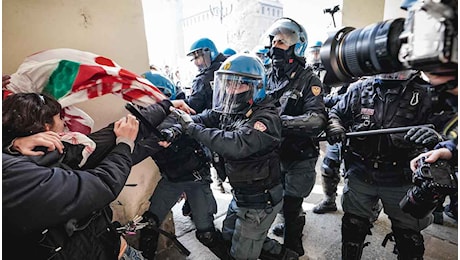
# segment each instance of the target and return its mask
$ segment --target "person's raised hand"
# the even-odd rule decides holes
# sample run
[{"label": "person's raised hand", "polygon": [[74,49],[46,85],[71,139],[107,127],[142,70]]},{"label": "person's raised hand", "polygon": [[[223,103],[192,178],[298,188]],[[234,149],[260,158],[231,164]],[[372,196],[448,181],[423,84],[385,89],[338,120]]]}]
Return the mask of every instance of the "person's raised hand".
[{"label": "person's raised hand", "polygon": [[428,148],[431,149],[437,144],[443,140],[441,135],[433,129],[426,127],[414,127],[408,131],[404,137],[405,140],[414,143],[414,144],[423,146]]},{"label": "person's raised hand", "polygon": [[177,120],[180,124],[182,128],[182,132],[186,132],[191,124],[194,122],[190,115],[183,111],[178,109],[172,108],[170,108],[171,112],[176,118]]},{"label": "person's raised hand", "polygon": [[29,136],[25,137],[20,137],[15,139],[12,144],[12,149],[24,155],[33,156],[39,155],[43,155],[45,153],[42,151],[34,151],[34,148],[41,146],[46,147],[48,151],[52,151],[58,149],[59,153],[63,153],[64,146],[60,140],[60,136],[58,133],[51,131],[46,131]]},{"label": "person's raised hand", "polygon": [[130,114],[126,116],[115,122],[114,127],[114,132],[117,137],[127,138],[128,139],[132,141],[136,139],[138,133],[139,127],[139,123],[137,119],[132,115]]},{"label": "person's raised hand", "polygon": [[330,119],[328,123],[328,125],[326,129],[326,138],[329,144],[332,145],[335,143],[342,142],[346,140],[346,132],[345,128],[341,125],[340,121],[336,119]]},{"label": "person's raised hand", "polygon": [[435,150],[431,150],[427,152],[419,154],[419,155],[410,161],[410,167],[412,171],[414,171],[419,167],[418,162],[422,157],[425,157],[425,162],[428,163],[433,163],[440,159],[450,160],[452,158],[452,154],[451,151],[446,148],[440,148]]},{"label": "person's raised hand", "polygon": [[196,111],[193,109],[187,104],[186,104],[184,100],[171,100],[171,102],[175,108],[179,109],[187,113],[188,114],[196,114]]}]

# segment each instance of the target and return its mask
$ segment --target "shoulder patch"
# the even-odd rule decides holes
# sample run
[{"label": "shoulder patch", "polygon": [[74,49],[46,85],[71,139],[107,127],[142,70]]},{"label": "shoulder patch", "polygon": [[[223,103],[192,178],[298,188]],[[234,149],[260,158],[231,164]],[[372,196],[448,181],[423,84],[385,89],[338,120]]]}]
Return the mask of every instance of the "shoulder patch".
[{"label": "shoulder patch", "polygon": [[254,129],[255,129],[262,132],[266,131],[267,127],[266,128],[265,124],[260,121],[256,121],[254,125]]},{"label": "shoulder patch", "polygon": [[312,85],[311,90],[314,96],[318,96],[321,92],[321,87],[317,86],[313,86]]}]

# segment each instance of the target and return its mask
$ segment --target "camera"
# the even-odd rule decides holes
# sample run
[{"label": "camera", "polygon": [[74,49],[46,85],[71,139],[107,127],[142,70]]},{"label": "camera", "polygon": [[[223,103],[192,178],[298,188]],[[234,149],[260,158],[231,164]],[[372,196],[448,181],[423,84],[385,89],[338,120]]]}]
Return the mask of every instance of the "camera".
[{"label": "camera", "polygon": [[324,84],[335,85],[339,83],[346,83],[355,81],[361,77],[385,73],[390,73],[408,69],[412,69],[445,75],[457,74],[458,62],[458,39],[457,34],[458,0],[419,0],[409,8],[407,17],[383,21],[358,29],[351,27],[345,27],[329,34],[320,51],[321,60],[327,72],[324,78]]},{"label": "camera", "polygon": [[418,162],[418,167],[412,176],[412,181],[414,185],[407,193],[403,199],[399,203],[401,209],[405,212],[410,214],[414,217],[418,219],[424,218],[433,212],[439,202],[443,202],[444,197],[447,195],[454,195],[457,191],[457,181],[452,168],[446,160],[439,160],[432,164],[426,163],[423,156]]}]

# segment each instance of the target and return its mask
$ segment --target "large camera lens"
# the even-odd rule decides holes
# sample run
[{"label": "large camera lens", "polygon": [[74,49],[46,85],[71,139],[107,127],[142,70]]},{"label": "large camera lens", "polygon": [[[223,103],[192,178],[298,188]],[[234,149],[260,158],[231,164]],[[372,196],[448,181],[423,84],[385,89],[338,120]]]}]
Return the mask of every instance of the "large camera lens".
[{"label": "large camera lens", "polygon": [[400,201],[399,206],[404,212],[408,213],[415,218],[420,219],[424,218],[431,214],[435,209],[438,203],[439,199],[433,193],[423,186],[421,187],[415,186],[409,189],[405,197]]},{"label": "large camera lens", "polygon": [[399,62],[398,55],[401,44],[399,37],[404,27],[404,18],[385,21],[370,25],[356,30],[351,27],[346,27],[329,35],[320,51],[321,60],[327,72],[324,78],[324,83],[328,85],[333,85],[339,83],[352,82],[365,75],[373,75],[383,73],[395,72],[403,69],[403,65]]}]

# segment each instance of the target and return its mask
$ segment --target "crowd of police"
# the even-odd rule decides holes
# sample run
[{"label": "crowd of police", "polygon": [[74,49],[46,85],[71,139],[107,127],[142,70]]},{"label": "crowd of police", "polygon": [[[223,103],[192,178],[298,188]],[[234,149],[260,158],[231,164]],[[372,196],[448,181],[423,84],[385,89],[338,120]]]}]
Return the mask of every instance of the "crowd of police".
[{"label": "crowd of police", "polygon": [[[315,53],[321,42],[312,47],[308,62],[305,57],[308,42],[306,28],[289,18],[279,18],[267,31],[268,48],[259,48],[252,54],[231,52],[223,55],[209,38],[202,38],[193,43],[188,55],[200,71],[192,83],[192,94],[187,97],[166,77],[158,72],[146,72],[143,76],[162,91],[169,99],[147,108],[138,108],[140,117],[145,117],[159,132],[160,138],[145,134],[116,139],[116,148],[99,164],[74,171],[88,171],[93,176],[99,176],[97,171],[111,171],[117,166],[125,178],[112,181],[124,183],[131,166],[150,156],[158,166],[162,177],[150,200],[151,204],[141,223],[147,224],[140,230],[139,254],[118,256],[122,259],[154,259],[159,232],[158,226],[184,192],[196,229],[196,238],[221,259],[297,259],[306,253],[302,244],[305,216],[302,207],[303,200],[311,193],[316,179],[315,165],[319,157],[319,143],[323,135],[329,143],[322,170],[325,199],[312,210],[320,214],[337,210],[336,201],[337,185],[342,175],[345,183],[342,199],[342,259],[360,259],[375,216],[382,208],[389,217],[398,259],[423,259],[424,241],[420,232],[433,222],[432,212],[444,202],[445,194],[415,202],[422,204],[431,199],[431,205],[420,215],[399,205],[407,195],[417,199],[412,175],[421,165],[419,158],[422,153],[427,163],[444,160],[452,167],[457,167],[457,76],[437,75],[411,70],[362,78],[357,82],[332,89],[321,82],[321,65]],[[78,205],[71,199],[59,208],[64,212],[54,222],[52,205],[47,206],[46,221],[38,221],[26,228],[27,240],[19,233],[12,242],[21,244],[23,248],[34,248],[37,258],[49,259],[115,259],[119,241],[113,231],[87,231],[95,224],[109,226],[97,220],[106,213],[86,211],[86,225],[75,231],[58,234],[51,238],[44,236],[43,227],[63,225]],[[7,196],[3,195],[4,223],[12,233],[24,229],[24,218],[15,218],[26,205],[35,207],[39,213],[45,200],[30,202],[26,197],[27,190],[11,190],[21,174],[36,168],[45,173],[57,164],[38,163],[20,155],[37,146],[51,146],[32,135],[4,141],[3,158],[3,186],[7,185]],[[222,181],[228,178],[233,198],[229,205],[222,229],[217,229],[213,222],[217,206],[211,190],[211,167],[215,167]],[[283,214],[284,222],[276,229],[285,238],[282,244],[266,236],[277,214]],[[86,199],[98,201],[98,185],[96,180],[92,187],[87,188]],[[448,213],[457,218],[456,193],[451,193]],[[411,130],[382,133],[373,130],[400,128],[412,125]],[[20,255],[17,245],[6,248],[11,256]],[[55,241],[68,245],[59,249],[51,246]],[[111,184],[112,192],[116,194],[122,188]],[[60,184],[47,182],[51,190]],[[64,174],[71,174],[74,169],[67,167]],[[190,115],[190,108],[197,112]],[[132,121],[132,128],[139,128]]]}]

